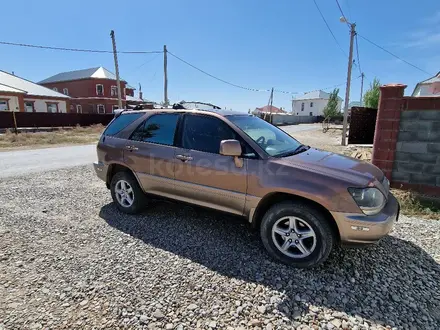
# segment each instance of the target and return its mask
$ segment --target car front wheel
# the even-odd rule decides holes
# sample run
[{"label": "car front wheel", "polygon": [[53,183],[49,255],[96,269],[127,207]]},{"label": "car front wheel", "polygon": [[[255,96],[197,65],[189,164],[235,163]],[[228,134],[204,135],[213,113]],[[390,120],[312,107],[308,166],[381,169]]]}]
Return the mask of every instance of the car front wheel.
[{"label": "car front wheel", "polygon": [[114,175],[111,181],[110,187],[111,193],[113,200],[120,211],[130,214],[134,214],[138,213],[145,207],[146,201],[146,197],[132,173],[125,171],[119,172]]},{"label": "car front wheel", "polygon": [[290,265],[304,268],[313,267],[325,261],[328,257],[332,249],[334,241],[333,232],[326,218],[317,210],[305,204],[299,202],[287,201],[275,205],[267,211],[262,220],[260,228],[260,233],[263,244],[270,255],[277,260]]}]

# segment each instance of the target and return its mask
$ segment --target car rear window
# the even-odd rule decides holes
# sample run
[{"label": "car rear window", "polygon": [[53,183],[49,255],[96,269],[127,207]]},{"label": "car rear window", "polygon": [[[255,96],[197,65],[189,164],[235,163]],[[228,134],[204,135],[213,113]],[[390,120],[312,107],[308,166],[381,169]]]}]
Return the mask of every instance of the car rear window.
[{"label": "car rear window", "polygon": [[178,120],[181,115],[173,113],[171,114],[160,114],[154,115],[150,117],[142,124],[135,130],[130,138],[132,140],[167,145],[173,145],[176,128]]},{"label": "car rear window", "polygon": [[113,136],[120,132],[123,129],[132,123],[139,118],[145,114],[143,113],[124,113],[126,114],[122,114],[111,122],[104,132],[105,137],[106,136]]}]

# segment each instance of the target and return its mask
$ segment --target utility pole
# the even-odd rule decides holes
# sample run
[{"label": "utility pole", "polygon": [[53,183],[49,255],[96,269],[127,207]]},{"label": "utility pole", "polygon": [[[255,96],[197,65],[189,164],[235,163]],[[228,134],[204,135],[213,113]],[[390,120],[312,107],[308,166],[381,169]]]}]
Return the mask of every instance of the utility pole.
[{"label": "utility pole", "polygon": [[[272,88],[271,91],[270,97],[268,102],[269,114],[269,122],[271,122],[272,109],[273,103],[273,96],[274,88]],[[264,115],[263,119],[266,120],[267,112],[267,110],[264,114]]]},{"label": "utility pole", "polygon": [[363,104],[363,88],[364,76],[365,76],[363,72],[361,74],[361,86],[360,101],[360,105],[362,108]]},{"label": "utility pole", "polygon": [[270,107],[269,110],[271,116],[272,114],[273,98],[274,89],[273,87],[271,90],[271,92],[269,106]]},{"label": "utility pole", "polygon": [[[348,121],[348,111],[350,91],[351,78],[353,58],[353,45],[354,37],[356,34],[355,30],[356,24],[354,23],[349,23],[350,27],[350,46],[349,53],[348,68],[347,77],[346,90],[344,110],[343,123],[342,137],[341,141],[341,145],[344,146],[346,145],[347,121]],[[346,22],[345,20],[344,18],[344,22]]]},{"label": "utility pole", "polygon": [[165,44],[163,48],[164,58],[164,105],[167,106],[169,101],[168,98],[168,85],[167,66],[167,49]]},{"label": "utility pole", "polygon": [[119,72],[118,61],[117,54],[115,38],[115,35],[113,30],[111,30],[110,36],[111,36],[113,48],[114,59],[116,76],[117,83],[118,101],[118,107],[119,109],[123,109],[121,91],[120,81]]}]

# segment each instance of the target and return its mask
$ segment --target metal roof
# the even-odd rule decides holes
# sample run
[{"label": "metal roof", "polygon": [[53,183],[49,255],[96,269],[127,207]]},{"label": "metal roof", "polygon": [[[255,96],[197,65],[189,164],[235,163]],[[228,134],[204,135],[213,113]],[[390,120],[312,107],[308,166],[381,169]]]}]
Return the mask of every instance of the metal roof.
[{"label": "metal roof", "polygon": [[428,84],[436,82],[440,82],[440,72],[438,73],[436,73],[438,74],[426,80],[419,82],[419,84]]},{"label": "metal roof", "polygon": [[131,95],[126,95],[126,101],[137,102],[144,102],[144,100],[137,97],[129,96]]},{"label": "metal roof", "polygon": [[434,94],[422,95],[418,95],[421,91],[421,85],[430,85],[440,83],[440,72],[438,72],[437,75],[434,76],[426,80],[419,82],[415,87],[413,91],[412,96],[437,96]]},{"label": "metal roof", "polygon": [[356,107],[360,107],[361,106],[361,102],[359,101],[351,101],[348,106],[348,108]]},{"label": "metal roof", "polygon": [[[101,66],[102,67],[96,67],[92,68],[73,71],[65,72],[60,73],[43,80],[38,83],[40,84],[52,83],[56,82],[69,81],[89,78],[104,79],[116,80],[116,75],[108,70]],[[126,88],[135,89],[132,87],[127,85]],[[122,78],[121,81],[125,81]]]},{"label": "metal roof", "polygon": [[17,93],[26,94],[26,91],[25,91],[11,87],[12,86],[5,85],[0,83],[0,91],[5,92],[10,92]]},{"label": "metal roof", "polygon": [[255,112],[271,112],[275,114],[282,114],[287,112],[275,106],[266,105],[260,108],[257,107],[254,111]]},{"label": "metal roof", "polygon": [[7,87],[19,90],[22,92],[32,95],[41,96],[45,96],[59,98],[63,98],[67,99],[70,97],[63,94],[53,91],[53,90],[37,84],[30,81],[14,75],[8,73],[0,70],[0,84]]},{"label": "metal roof", "polygon": [[[321,90],[315,90],[317,91],[313,91],[306,93],[299,97],[294,99],[295,100],[302,100],[321,99],[329,99],[331,94]],[[343,100],[339,97],[338,95],[338,99]]]}]

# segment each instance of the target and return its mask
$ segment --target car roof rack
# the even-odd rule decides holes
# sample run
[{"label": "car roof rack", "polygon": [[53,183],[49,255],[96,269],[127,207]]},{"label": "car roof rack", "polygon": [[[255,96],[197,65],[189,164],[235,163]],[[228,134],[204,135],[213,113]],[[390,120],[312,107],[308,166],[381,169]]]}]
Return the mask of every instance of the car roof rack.
[{"label": "car roof rack", "polygon": [[186,106],[186,104],[197,105],[203,105],[208,106],[213,108],[213,110],[221,110],[221,107],[218,106],[213,104],[204,102],[196,101],[181,101],[181,102],[173,104],[172,108],[175,109],[186,109],[207,110],[203,108],[194,107],[190,107]]}]

